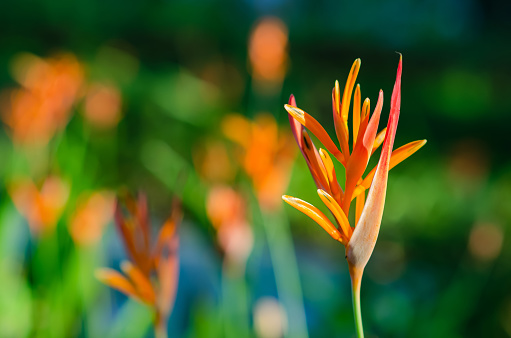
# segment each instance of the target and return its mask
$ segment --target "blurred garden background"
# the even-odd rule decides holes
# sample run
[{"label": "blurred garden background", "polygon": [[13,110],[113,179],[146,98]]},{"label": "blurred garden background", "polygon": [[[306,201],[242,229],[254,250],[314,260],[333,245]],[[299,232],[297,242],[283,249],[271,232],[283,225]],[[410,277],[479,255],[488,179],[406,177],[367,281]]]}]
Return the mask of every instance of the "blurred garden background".
[{"label": "blurred garden background", "polygon": [[[494,0],[370,1],[209,0],[93,1],[4,0],[0,2],[0,194],[0,337],[153,337],[154,308],[170,313],[163,326],[170,337],[355,337],[348,270],[343,246],[330,238],[315,222],[282,202],[282,193],[308,200],[325,212],[308,169],[293,139],[284,105],[293,93],[300,108],[315,116],[333,137],[331,91],[336,79],[343,87],[354,59],[363,60],[358,79],[364,96],[375,102],[380,88],[386,93],[380,128],[386,123],[399,53],[403,54],[402,103],[395,148],[417,139],[428,139],[425,147],[390,172],[386,204],[379,238],[362,283],[362,310],[367,337],[511,337],[511,165],[509,145],[511,118],[511,2]],[[147,305],[148,301],[125,296],[98,281],[110,269],[129,274],[131,257],[114,211],[117,196],[123,196],[123,217],[144,215],[144,195],[150,221],[141,236],[157,247],[157,238],[169,238],[165,253],[168,270],[151,272],[151,280],[170,286],[157,292],[165,304]]]}]

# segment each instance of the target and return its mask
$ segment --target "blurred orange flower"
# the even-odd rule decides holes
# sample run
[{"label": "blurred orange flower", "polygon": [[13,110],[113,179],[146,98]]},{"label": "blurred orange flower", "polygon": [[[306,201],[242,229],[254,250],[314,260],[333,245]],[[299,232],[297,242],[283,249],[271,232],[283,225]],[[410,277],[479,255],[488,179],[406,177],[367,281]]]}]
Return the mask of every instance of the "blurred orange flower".
[{"label": "blurred orange flower", "polygon": [[224,257],[226,263],[233,263],[238,267],[243,267],[251,252],[253,245],[253,235],[251,227],[247,219],[246,199],[240,192],[227,185],[234,180],[239,166],[233,162],[224,142],[209,140],[194,150],[194,164],[199,175],[210,185],[206,199],[206,212],[209,219],[216,231],[218,245]]},{"label": "blurred orange flower", "polygon": [[10,129],[13,142],[21,144],[46,144],[56,132],[64,128],[69,119],[72,106],[77,98],[83,81],[84,73],[82,66],[72,54],[63,54],[47,59],[42,59],[30,54],[22,54],[14,60],[13,74],[15,78],[22,87],[3,94],[2,111],[1,118]]},{"label": "blurred orange flower", "polygon": [[30,179],[24,178],[14,179],[8,186],[8,191],[14,204],[19,212],[27,219],[30,229],[33,235],[41,235],[51,233],[54,229],[68,200],[70,188],[67,182],[56,176],[50,176],[45,179],[40,189]]},{"label": "blurred orange flower", "polygon": [[470,252],[474,257],[483,262],[490,262],[497,258],[501,252],[502,247],[504,240],[504,232],[501,227],[490,222],[475,223],[470,233],[468,247]]},{"label": "blurred orange flower", "polygon": [[289,173],[294,159],[295,151],[292,134],[284,130],[279,130],[277,123],[271,114],[259,114],[253,122],[240,115],[231,115],[226,117],[222,124],[222,129],[226,137],[238,144],[242,150],[239,156],[239,160],[246,173],[251,179],[261,207],[266,210],[272,210],[280,206],[280,198],[289,183]]},{"label": "blurred orange flower", "polygon": [[[383,92],[380,91],[378,101],[370,118],[369,98],[361,105],[360,85],[355,88],[353,108],[353,144],[351,154],[348,142],[349,138],[348,117],[352,93],[361,63],[360,59],[355,60],[348,77],[341,102],[339,86],[337,80],[332,94],[334,124],[341,150],[337,148],[324,129],[313,117],[297,107],[293,95],[285,107],[288,112],[292,130],[316,184],[318,195],[332,213],[337,224],[336,226],[318,209],[305,201],[289,196],[282,196],[286,202],[310,217],[322,227],[334,238],[346,246],[346,255],[351,276],[358,334],[363,336],[360,312],[360,283],[364,269],[374,249],[378,234],[383,213],[389,170],[421,148],[426,142],[425,140],[412,142],[392,152],[400,111],[402,59],[400,57],[391,103],[390,114],[387,127],[377,134],[378,125],[383,104]],[[344,191],[339,185],[335,168],[329,154],[322,149],[317,150],[304,127],[308,128],[323,144],[326,148],[345,168],[346,182]],[[370,157],[383,142],[379,164],[362,179]],[[356,199],[355,222],[352,228],[348,219],[352,199]],[[365,191],[370,188],[366,201]]]},{"label": "blurred orange flower", "polygon": [[101,237],[103,229],[112,218],[114,212],[115,200],[114,194],[109,191],[98,191],[91,194],[85,194],[80,197],[76,209],[71,217],[69,225],[69,230],[72,238],[77,244],[85,246],[91,245],[97,243]]},{"label": "blurred orange flower", "polygon": [[256,81],[265,82],[268,84],[280,84],[283,80],[287,69],[288,57],[287,53],[288,43],[288,33],[286,25],[279,19],[275,17],[265,17],[256,24],[251,34],[249,42],[249,57],[252,71],[252,75]]},{"label": "blurred orange flower", "polygon": [[115,212],[115,221],[127,252],[131,260],[122,262],[121,267],[124,275],[112,269],[106,268],[98,269],[95,276],[105,284],[123,293],[152,307],[155,312],[155,329],[159,337],[166,336],[166,326],[174,301],[177,289],[179,266],[178,252],[179,240],[175,229],[181,218],[181,210],[176,201],[172,209],[172,213],[160,230],[155,243],[151,243],[149,219],[146,196],[140,193],[137,200],[129,196],[125,198],[125,203],[128,214],[126,218],[122,211],[118,200]]},{"label": "blurred orange flower", "polygon": [[118,124],[121,118],[121,95],[119,91],[114,85],[95,83],[89,86],[85,99],[85,104],[84,115],[88,122],[97,128],[106,129],[111,128]]},{"label": "blurred orange flower", "polygon": [[227,261],[237,263],[242,266],[248,258],[253,246],[253,233],[247,218],[246,204],[245,200],[241,194],[232,188],[227,186],[216,186],[209,191],[206,203],[206,208],[208,217],[217,231],[217,240],[219,245],[226,257]]}]

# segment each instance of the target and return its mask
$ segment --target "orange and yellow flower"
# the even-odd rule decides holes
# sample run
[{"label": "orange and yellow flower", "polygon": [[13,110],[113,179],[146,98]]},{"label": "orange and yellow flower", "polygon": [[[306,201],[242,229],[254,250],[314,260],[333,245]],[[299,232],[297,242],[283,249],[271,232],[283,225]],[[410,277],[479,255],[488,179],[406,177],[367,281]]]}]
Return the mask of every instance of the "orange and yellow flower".
[{"label": "orange and yellow flower", "polygon": [[[425,144],[426,140],[411,142],[392,152],[400,111],[402,61],[400,57],[395,85],[392,95],[389,120],[386,128],[377,133],[380,116],[383,105],[383,92],[380,91],[377,103],[372,115],[370,117],[370,101],[367,97],[362,104],[359,84],[352,93],[361,63],[360,59],[355,60],[347,80],[342,97],[337,80],[332,95],[334,124],[340,148],[332,141],[323,127],[311,116],[297,107],[293,95],[285,107],[289,114],[290,123],[296,140],[309,168],[318,189],[318,195],[334,216],[337,226],[332,223],[320,210],[305,201],[289,196],[282,196],[286,202],[310,217],[322,227],[334,238],[346,246],[346,256],[349,266],[353,285],[354,297],[358,298],[362,274],[375,246],[383,213],[389,170],[413,154]],[[346,182],[343,190],[339,184],[333,162],[328,152],[332,154],[345,168]],[[383,144],[379,164],[363,177],[371,155]],[[353,114],[352,146],[350,152],[348,118],[353,93]],[[305,128],[311,131],[323,144],[328,151],[321,149],[316,149]],[[355,198],[355,223],[351,225],[348,218],[351,203]],[[369,190],[366,201],[366,189]]]},{"label": "orange and yellow flower", "polygon": [[[341,100],[338,81],[336,81],[332,96],[335,128],[340,144],[340,150],[335,144],[324,129],[313,117],[297,107],[294,95],[285,107],[288,112],[292,129],[296,140],[309,168],[318,189],[318,195],[332,213],[337,223],[337,227],[318,209],[306,202],[290,196],[283,196],[285,201],[312,218],[320,225],[335,239],[348,246],[353,236],[371,196],[375,195],[382,181],[386,181],[386,172],[414,153],[425,144],[426,140],[415,141],[407,144],[392,152],[392,148],[400,109],[400,92],[401,60],[399,65],[396,83],[391,104],[391,112],[387,128],[377,133],[378,125],[383,104],[383,92],[380,91],[378,101],[371,117],[370,115],[370,101],[367,97],[361,106],[360,84],[355,88],[353,107],[353,145],[350,153],[349,142],[348,115],[352,93],[361,62],[358,58],[353,65]],[[346,179],[345,189],[342,189],[337,180],[337,174],[332,160],[327,151],[315,147],[305,128],[309,129],[323,144],[328,151],[345,167]],[[364,176],[370,157],[383,142],[384,144],[378,165]],[[356,199],[356,214],[354,227],[350,225],[348,218],[351,202]],[[378,192],[379,199],[384,201],[386,184]],[[373,193],[369,194],[367,203],[365,199],[365,191],[372,187]]]},{"label": "orange and yellow flower", "polygon": [[152,307],[155,312],[155,328],[162,336],[166,331],[166,322],[173,306],[177,287],[179,266],[178,251],[179,242],[176,232],[177,225],[180,221],[181,215],[180,209],[175,203],[172,213],[160,230],[156,242],[151,245],[149,220],[146,196],[141,193],[136,201],[133,197],[127,197],[125,203],[128,213],[128,217],[124,217],[119,201],[116,206],[115,215],[116,224],[125,246],[127,252],[131,260],[122,262],[121,268],[125,275],[108,268],[99,269],[96,273],[96,277],[105,284],[123,293]]}]

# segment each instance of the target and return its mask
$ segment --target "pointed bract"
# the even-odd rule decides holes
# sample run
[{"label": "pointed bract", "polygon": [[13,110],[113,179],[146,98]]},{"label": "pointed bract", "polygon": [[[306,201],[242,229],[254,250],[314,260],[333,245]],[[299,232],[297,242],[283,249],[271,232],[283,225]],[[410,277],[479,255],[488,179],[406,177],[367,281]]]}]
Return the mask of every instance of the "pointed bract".
[{"label": "pointed bract", "polygon": [[101,268],[96,270],[95,275],[98,280],[103,283],[121,292],[130,297],[138,298],[138,294],[135,288],[132,283],[121,274],[113,269],[105,268]]},{"label": "pointed bract", "polygon": [[318,121],[310,115],[304,111],[296,107],[285,104],[285,109],[299,122],[305,127],[309,129],[332,154],[337,158],[343,158],[343,155],[331,139],[328,134]]},{"label": "pointed bract", "polygon": [[378,235],[384,208],[390,159],[398,122],[400,110],[400,96],[401,84],[402,58],[400,58],[397,74],[391,101],[391,107],[385,140],[380,158],[372,184],[368,194],[366,202],[358,223],[348,244],[346,254],[349,265],[354,269],[360,271],[364,269],[373,251]]},{"label": "pointed bract", "polygon": [[343,244],[347,242],[343,237],[339,231],[321,211],[312,205],[300,199],[291,196],[283,195],[283,200],[298,210],[302,212],[311,218],[323,228],[330,236],[336,240],[342,242]]},{"label": "pointed bract", "polygon": [[151,305],[155,303],[156,297],[155,292],[153,288],[149,279],[143,274],[141,270],[128,261],[123,261],[121,265],[122,270],[129,278],[136,289],[138,294],[143,301]]},{"label": "pointed bract", "polygon": [[343,233],[346,238],[350,238],[352,234],[352,230],[350,226],[349,222],[345,214],[341,208],[331,195],[324,190],[318,189],[318,194],[319,196],[332,213],[336,219]]},{"label": "pointed bract", "polygon": [[[417,140],[409,143],[393,151],[391,156],[389,170],[390,170],[403,161],[412,155],[426,144],[428,140]],[[353,194],[352,199],[358,196],[362,192],[369,188],[374,177],[376,169],[376,166],[367,175],[362,182],[358,185]]]},{"label": "pointed bract", "polygon": [[357,183],[363,174],[367,166],[371,153],[377,131],[381,112],[383,105],[383,92],[380,90],[378,101],[373,114],[368,124],[363,133],[359,134],[359,138],[346,169],[346,176],[347,178],[346,183],[345,196],[342,207],[345,213],[349,213],[349,209],[351,201],[351,197],[356,187]]}]

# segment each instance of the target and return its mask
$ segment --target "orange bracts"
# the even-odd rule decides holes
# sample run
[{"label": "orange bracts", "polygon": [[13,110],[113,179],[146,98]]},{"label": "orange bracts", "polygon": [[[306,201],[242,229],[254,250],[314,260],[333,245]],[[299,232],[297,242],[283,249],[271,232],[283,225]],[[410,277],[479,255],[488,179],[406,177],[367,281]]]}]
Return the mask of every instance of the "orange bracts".
[{"label": "orange bracts", "polygon": [[[304,157],[318,189],[319,196],[334,216],[337,226],[333,225],[327,216],[310,204],[293,197],[283,196],[284,200],[313,219],[333,237],[347,247],[347,258],[351,265],[355,265],[363,268],[367,262],[375,244],[383,211],[388,171],[393,167],[414,153],[425,144],[426,140],[412,142],[392,152],[400,108],[400,97],[402,58],[399,63],[396,81],[392,97],[389,121],[386,129],[377,134],[380,116],[383,106],[383,94],[381,90],[372,116],[369,112],[370,102],[368,98],[361,105],[361,96],[360,85],[356,87],[353,100],[353,127],[351,153],[349,145],[348,115],[352,93],[361,62],[358,58],[352,66],[341,101],[339,85],[336,81],[332,96],[334,123],[340,146],[340,150],[319,123],[311,116],[297,106],[293,95],[285,107],[289,114],[290,124],[297,143]],[[326,151],[322,149],[317,150],[305,129],[309,129],[323,144],[326,148],[346,168],[346,182],[344,190],[340,187],[332,160]],[[378,165],[363,179],[363,175],[366,170],[370,157],[383,141],[383,147]],[[352,199],[356,199],[355,222],[352,227],[348,219]],[[369,188],[367,199],[365,192]]]},{"label": "orange bracts", "polygon": [[174,301],[177,288],[179,264],[178,255],[179,241],[176,232],[176,228],[181,218],[180,208],[175,203],[170,217],[161,228],[155,243],[151,243],[149,218],[146,197],[141,193],[136,200],[129,195],[125,200],[125,205],[128,212],[128,217],[124,217],[119,201],[116,206],[115,215],[116,224],[131,261],[125,261],[120,265],[124,275],[112,269],[103,268],[96,271],[96,277],[105,284],[123,293],[152,307],[155,312],[155,329],[162,334],[165,332],[166,323]]}]

